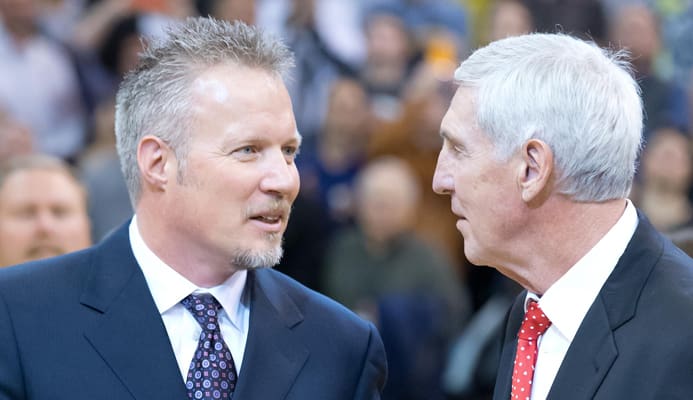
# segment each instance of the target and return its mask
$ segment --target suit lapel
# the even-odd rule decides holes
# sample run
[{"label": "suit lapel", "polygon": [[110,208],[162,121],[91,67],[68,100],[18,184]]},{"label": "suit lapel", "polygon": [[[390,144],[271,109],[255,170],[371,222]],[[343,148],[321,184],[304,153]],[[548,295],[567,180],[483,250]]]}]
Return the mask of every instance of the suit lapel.
[{"label": "suit lapel", "polygon": [[618,354],[614,332],[635,314],[638,298],[656,262],[662,254],[663,246],[659,235],[644,217],[640,215],[638,227],[611,275],[607,280],[594,303],[586,315],[562,363],[548,397],[550,399],[592,399],[611,366],[617,358]]},{"label": "suit lapel", "polygon": [[284,399],[310,354],[292,328],[303,320],[303,316],[293,300],[271,275],[277,272],[269,270],[255,270],[248,274],[248,286],[250,290],[250,326],[243,363],[234,397],[241,399]]},{"label": "suit lapel", "polygon": [[85,331],[86,338],[113,371],[135,399],[147,400],[185,398],[186,392],[165,328],[150,293],[143,275],[132,253],[129,242],[127,223],[97,247],[93,261],[93,272],[81,297],[82,304],[102,313],[97,323]]},{"label": "suit lapel", "polygon": [[527,292],[523,291],[517,298],[508,315],[508,319],[504,336],[502,339],[502,349],[495,386],[493,400],[506,400],[510,397],[511,391],[511,382],[517,343],[517,333],[524,317],[524,302]]},{"label": "suit lapel", "polygon": [[567,353],[555,378],[548,397],[550,399],[591,399],[618,355],[616,346],[606,311],[600,298],[597,299],[587,314]]}]

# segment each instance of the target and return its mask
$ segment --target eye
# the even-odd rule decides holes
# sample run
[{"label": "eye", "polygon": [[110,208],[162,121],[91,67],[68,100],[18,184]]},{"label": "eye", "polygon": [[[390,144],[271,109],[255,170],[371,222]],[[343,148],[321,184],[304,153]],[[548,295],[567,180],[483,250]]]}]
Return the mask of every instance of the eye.
[{"label": "eye", "polygon": [[282,150],[284,154],[288,159],[293,160],[299,155],[300,151],[298,147],[296,146],[286,146],[282,148]]},{"label": "eye", "polygon": [[53,215],[57,218],[63,218],[69,215],[71,211],[68,207],[64,206],[55,206],[52,210]]},{"label": "eye", "polygon": [[234,150],[230,154],[233,156],[242,160],[248,160],[252,159],[259,153],[259,149],[255,146],[251,145],[240,147]]},{"label": "eye", "polygon": [[254,154],[256,151],[256,149],[252,146],[244,146],[236,151],[240,153],[246,155]]},{"label": "eye", "polygon": [[27,220],[28,219],[34,218],[36,214],[36,210],[32,207],[22,207],[22,208],[14,210],[12,214],[15,218]]}]

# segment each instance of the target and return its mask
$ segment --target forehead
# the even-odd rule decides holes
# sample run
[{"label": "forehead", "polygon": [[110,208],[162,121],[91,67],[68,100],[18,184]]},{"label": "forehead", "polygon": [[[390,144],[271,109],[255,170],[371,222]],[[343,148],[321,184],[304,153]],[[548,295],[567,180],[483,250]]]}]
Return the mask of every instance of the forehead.
[{"label": "forehead", "polygon": [[473,89],[460,86],[455,93],[448,109],[443,118],[441,125],[441,130],[448,135],[456,136],[461,135],[470,130],[479,130],[477,122],[475,92]]},{"label": "forehead", "polygon": [[287,91],[280,76],[271,72],[261,69],[229,64],[223,64],[204,69],[193,81],[191,87],[191,92],[194,100],[215,104],[223,105],[231,101],[249,101],[257,98],[255,91],[271,91],[280,94]]},{"label": "forehead", "polygon": [[0,199],[4,203],[23,203],[49,201],[79,201],[84,200],[84,193],[81,187],[69,173],[58,169],[24,169],[11,172],[5,179],[0,186]]},{"label": "forehead", "polygon": [[249,128],[256,128],[261,131],[266,131],[271,127],[273,132],[280,131],[285,134],[295,136],[296,128],[290,97],[281,77],[277,74],[260,69],[229,65],[221,65],[202,71],[191,85],[192,110],[196,125],[203,130],[215,131],[215,133],[247,133]]}]

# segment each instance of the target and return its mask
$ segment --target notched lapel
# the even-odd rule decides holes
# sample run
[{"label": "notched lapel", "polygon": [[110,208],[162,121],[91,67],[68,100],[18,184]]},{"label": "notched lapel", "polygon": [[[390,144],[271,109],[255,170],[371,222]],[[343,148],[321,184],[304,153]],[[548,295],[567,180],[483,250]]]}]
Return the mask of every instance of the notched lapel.
[{"label": "notched lapel", "polygon": [[554,384],[549,394],[549,399],[592,399],[608,371],[616,360],[618,353],[614,335],[614,331],[627,322],[635,315],[638,299],[651,272],[663,251],[662,239],[646,218],[640,212],[638,226],[626,249],[600,292],[595,302],[586,315],[570,347],[555,379]]},{"label": "notched lapel", "polygon": [[135,399],[148,400],[159,400],[181,399],[186,397],[186,391],[162,320],[152,298],[143,275],[130,249],[126,225],[102,244],[94,260],[92,275],[89,279],[81,298],[82,304],[102,313],[92,328],[85,331],[85,337]]},{"label": "notched lapel", "polygon": [[265,399],[280,400],[285,398],[309,356],[308,350],[292,329],[304,319],[293,300],[286,294],[285,289],[275,284],[270,275],[274,271],[252,271],[248,275],[248,282],[250,289],[250,324],[245,354],[234,397],[241,399]]},{"label": "notched lapel", "polygon": [[560,367],[548,396],[548,399],[592,399],[607,373],[616,359],[618,355],[613,333],[604,305],[598,297],[583,321]]},{"label": "notched lapel", "polygon": [[510,397],[511,391],[511,380],[517,344],[517,333],[524,318],[524,302],[527,292],[523,291],[516,299],[514,304],[509,311],[502,346],[502,350],[496,379],[493,400],[506,400]]}]

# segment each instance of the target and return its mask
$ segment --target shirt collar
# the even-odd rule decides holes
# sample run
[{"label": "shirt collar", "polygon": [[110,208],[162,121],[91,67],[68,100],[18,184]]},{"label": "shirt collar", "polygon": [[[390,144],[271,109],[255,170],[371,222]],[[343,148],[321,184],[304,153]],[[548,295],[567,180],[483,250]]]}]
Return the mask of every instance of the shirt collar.
[{"label": "shirt collar", "polygon": [[160,259],[146,244],[139,231],[135,214],[129,226],[129,236],[133,253],[141,269],[158,310],[160,314],[164,314],[193,292],[201,293],[205,292],[210,293],[219,301],[231,322],[238,329],[243,329],[243,310],[247,305],[243,298],[244,290],[247,278],[247,270],[236,271],[224,282],[216,287],[208,288],[199,288]]},{"label": "shirt collar", "polygon": [[633,235],[638,224],[637,211],[629,199],[627,202],[625,210],[617,222],[600,240],[597,244],[549,288],[541,298],[533,293],[528,293],[525,302],[525,311],[531,298],[538,301],[541,308],[561,335],[568,340],[572,341],[581,323],[627,246]]}]

